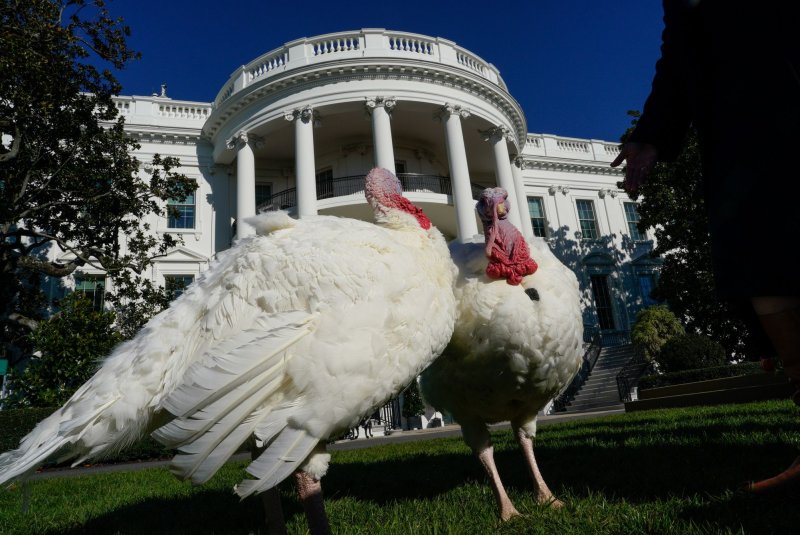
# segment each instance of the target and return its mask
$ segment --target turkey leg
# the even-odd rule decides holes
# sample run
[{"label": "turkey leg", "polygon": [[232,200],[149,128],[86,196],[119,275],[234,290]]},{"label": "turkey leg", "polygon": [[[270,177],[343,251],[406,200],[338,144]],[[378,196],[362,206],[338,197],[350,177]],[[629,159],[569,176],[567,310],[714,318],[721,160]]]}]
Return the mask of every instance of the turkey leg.
[{"label": "turkey leg", "polygon": [[266,526],[268,535],[286,535],[287,531],[283,514],[279,491],[276,486],[260,494],[265,513]]},{"label": "turkey leg", "polygon": [[554,508],[561,508],[564,504],[554,496],[544,480],[539,469],[534,455],[532,438],[522,429],[517,428],[515,431],[516,438],[519,445],[522,450],[534,484],[534,493],[538,504],[547,505]]},{"label": "turkey leg", "polygon": [[311,535],[332,535],[325,510],[323,499],[322,489],[320,481],[316,479],[307,473],[301,470],[296,472],[295,476],[298,494],[303,505]]},{"label": "turkey leg", "polygon": [[489,478],[500,512],[500,517],[504,522],[520,514],[513,505],[505,490],[496,467],[493,456],[493,448],[490,444],[480,450],[477,455]]}]

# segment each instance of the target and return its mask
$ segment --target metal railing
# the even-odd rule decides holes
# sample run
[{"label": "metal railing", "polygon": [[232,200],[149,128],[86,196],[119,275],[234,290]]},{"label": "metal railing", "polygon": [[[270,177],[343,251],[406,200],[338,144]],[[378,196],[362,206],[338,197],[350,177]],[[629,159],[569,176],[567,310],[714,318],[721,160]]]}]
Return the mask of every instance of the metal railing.
[{"label": "metal railing", "polygon": [[624,330],[618,330],[616,331],[603,331],[601,335],[603,340],[603,346],[608,347],[626,345],[631,343],[630,335],[630,331]]},{"label": "metal railing", "polygon": [[[398,173],[397,176],[404,192],[425,192],[452,196],[452,183],[449,177],[435,175],[412,173]],[[363,193],[366,175],[355,175],[325,180],[317,181],[316,188],[316,199],[320,200],[346,196]],[[296,188],[289,188],[273,195],[266,201],[257,207],[257,212],[281,210],[288,210],[296,206],[297,202]],[[485,187],[471,182],[472,199],[477,199]]]},{"label": "metal railing", "polygon": [[567,388],[553,401],[552,412],[561,412],[565,411],[567,406],[574,398],[577,393],[586,381],[595,365],[603,347],[603,338],[599,330],[593,330],[590,335],[589,342],[589,346],[584,353],[582,366]]},{"label": "metal railing", "polygon": [[616,379],[620,401],[624,403],[633,400],[631,395],[633,388],[637,387],[639,381],[646,371],[651,368],[652,362],[648,361],[640,351],[636,351],[635,356],[630,359],[622,368],[618,374]]}]

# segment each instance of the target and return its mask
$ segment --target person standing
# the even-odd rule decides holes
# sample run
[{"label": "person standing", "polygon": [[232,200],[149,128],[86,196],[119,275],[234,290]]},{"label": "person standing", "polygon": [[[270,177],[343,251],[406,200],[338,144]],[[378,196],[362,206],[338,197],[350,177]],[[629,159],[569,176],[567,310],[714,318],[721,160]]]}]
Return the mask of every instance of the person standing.
[{"label": "person standing", "polygon": [[[651,90],[635,128],[611,166],[626,162],[624,188],[633,193],[646,181],[658,161],[670,161],[678,155],[690,126],[697,130],[703,167],[705,204],[708,212],[715,283],[721,299],[750,302],[789,379],[800,386],[800,280],[797,265],[790,257],[800,225],[800,177],[794,161],[800,142],[800,22],[796,3],[777,0],[663,0],[664,24],[661,52]],[[751,490],[761,491],[800,477],[800,456],[790,468],[776,477],[750,484]],[[800,395],[793,398],[800,405]]]}]

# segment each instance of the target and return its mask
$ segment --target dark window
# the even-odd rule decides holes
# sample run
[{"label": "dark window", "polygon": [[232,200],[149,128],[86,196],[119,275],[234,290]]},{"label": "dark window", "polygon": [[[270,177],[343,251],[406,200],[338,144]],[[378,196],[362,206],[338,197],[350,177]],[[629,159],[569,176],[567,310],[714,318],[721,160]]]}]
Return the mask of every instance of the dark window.
[{"label": "dark window", "polygon": [[165,288],[171,299],[175,299],[182,295],[186,289],[194,280],[194,275],[165,275]]},{"label": "dark window", "polygon": [[527,197],[529,212],[534,233],[535,236],[540,237],[547,237],[547,225],[544,210],[542,197]]},{"label": "dark window", "polygon": [[576,201],[578,209],[578,221],[581,226],[581,238],[585,240],[596,240],[598,236],[597,227],[597,221],[594,215],[594,205],[593,201],[581,200]]},{"label": "dark window", "polygon": [[317,190],[317,195],[318,199],[323,199],[333,197],[333,172],[331,167],[317,172],[316,174]]},{"label": "dark window", "polygon": [[177,229],[191,229],[195,228],[195,193],[193,192],[182,199],[168,199],[168,228]]},{"label": "dark window", "polygon": [[608,275],[591,275],[591,283],[594,300],[600,328],[604,330],[615,328],[611,299],[608,283]]},{"label": "dark window", "polygon": [[271,184],[256,184],[255,191],[256,207],[260,206],[270,200],[272,196],[272,188]]},{"label": "dark window", "polygon": [[633,241],[642,241],[645,239],[638,226],[640,219],[637,208],[637,203],[629,202],[624,203],[624,208],[630,236]]},{"label": "dark window", "polygon": [[643,303],[646,306],[657,304],[657,301],[651,297],[652,292],[656,284],[656,279],[654,274],[640,274],[638,277],[640,290],[641,292]]},{"label": "dark window", "polygon": [[596,221],[593,201],[589,200],[577,200],[576,202],[578,213],[578,218],[582,235],[582,239],[590,240],[594,240],[598,238],[597,222]]},{"label": "dark window", "polygon": [[75,292],[81,294],[92,302],[94,310],[102,310],[104,302],[105,290],[105,275],[78,274],[76,278]]}]

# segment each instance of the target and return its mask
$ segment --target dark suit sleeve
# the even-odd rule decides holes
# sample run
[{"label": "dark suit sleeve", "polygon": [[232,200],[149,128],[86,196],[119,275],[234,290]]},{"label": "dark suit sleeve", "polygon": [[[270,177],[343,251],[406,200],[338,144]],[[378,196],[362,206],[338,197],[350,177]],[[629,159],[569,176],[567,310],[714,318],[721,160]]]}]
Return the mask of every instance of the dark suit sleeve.
[{"label": "dark suit sleeve", "polygon": [[687,92],[691,84],[690,75],[691,56],[693,52],[689,44],[691,31],[689,18],[691,9],[681,0],[664,0],[664,30],[662,36],[661,57],[656,64],[656,72],[652,85],[652,90],[645,103],[643,112],[628,141],[653,144],[658,150],[659,160],[666,161],[674,159],[679,153],[691,122],[691,101]]}]

